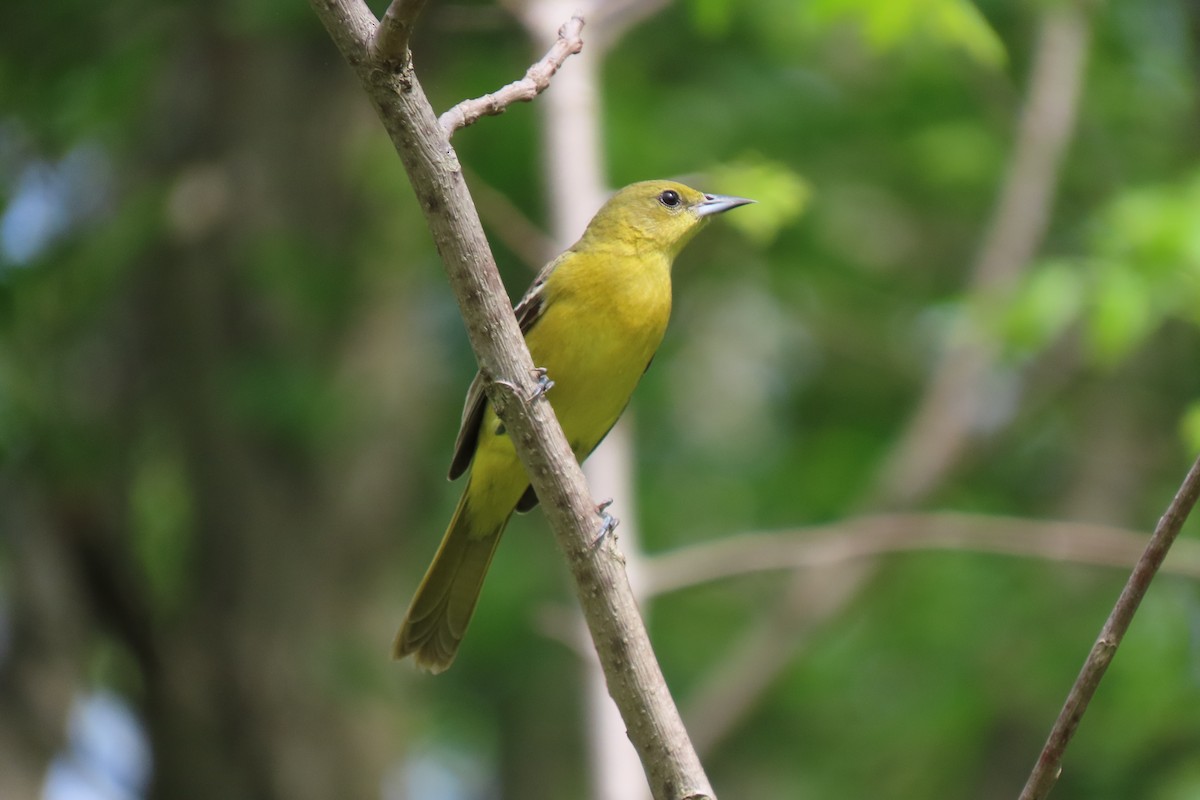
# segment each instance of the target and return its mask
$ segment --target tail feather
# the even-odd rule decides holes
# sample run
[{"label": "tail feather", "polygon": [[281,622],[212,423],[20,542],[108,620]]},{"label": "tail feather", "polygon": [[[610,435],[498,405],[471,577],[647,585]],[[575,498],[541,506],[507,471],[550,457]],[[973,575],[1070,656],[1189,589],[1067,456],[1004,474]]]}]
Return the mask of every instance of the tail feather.
[{"label": "tail feather", "polygon": [[413,599],[407,614],[394,640],[393,657],[398,660],[412,654],[417,665],[434,673],[442,672],[452,663],[478,601],[483,582],[508,518],[497,521],[477,520],[472,518],[465,491],[437,552]]}]

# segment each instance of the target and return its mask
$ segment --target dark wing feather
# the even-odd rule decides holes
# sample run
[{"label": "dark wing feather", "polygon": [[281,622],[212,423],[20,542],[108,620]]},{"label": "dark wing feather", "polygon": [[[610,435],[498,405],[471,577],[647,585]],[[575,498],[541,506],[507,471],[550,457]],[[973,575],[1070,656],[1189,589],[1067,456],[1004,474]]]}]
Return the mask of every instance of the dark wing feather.
[{"label": "dark wing feather", "polygon": [[[454,453],[448,475],[452,481],[464,474],[470,464],[478,442],[479,432],[487,402],[481,373],[477,372],[468,388],[461,422],[454,449]],[[561,256],[548,264],[540,273],[516,306],[514,310],[522,334],[527,334],[544,311],[544,299],[542,290],[549,275],[561,260]]]},{"label": "dark wing feather", "polygon": [[515,510],[519,513],[527,513],[539,504],[539,499],[533,487],[529,485],[517,504]]},{"label": "dark wing feather", "polygon": [[468,388],[460,428],[456,439],[453,458],[448,475],[450,481],[456,479],[464,473],[472,460],[477,441],[486,403],[486,396],[483,390],[482,374],[477,372]]}]

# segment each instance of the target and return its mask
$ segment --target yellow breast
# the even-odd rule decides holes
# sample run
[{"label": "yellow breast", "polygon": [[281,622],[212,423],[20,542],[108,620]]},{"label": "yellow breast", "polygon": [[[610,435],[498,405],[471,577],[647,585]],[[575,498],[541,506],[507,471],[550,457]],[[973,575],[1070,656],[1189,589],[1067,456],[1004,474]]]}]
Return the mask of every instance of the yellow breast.
[{"label": "yellow breast", "polygon": [[586,254],[565,260],[547,281],[545,312],[526,337],[535,364],[545,367],[555,384],[548,397],[578,458],[585,457],[615,423],[662,340],[670,314],[671,296],[669,261],[665,258]]},{"label": "yellow breast", "polygon": [[[546,394],[577,458],[582,460],[597,446],[619,417],[662,340],[671,310],[670,261],[667,256],[650,256],[567,253],[543,286],[543,311],[525,337],[535,365],[544,368],[555,386]],[[485,412],[472,466],[472,494],[479,502],[510,510],[528,485],[510,440],[490,405]]]}]

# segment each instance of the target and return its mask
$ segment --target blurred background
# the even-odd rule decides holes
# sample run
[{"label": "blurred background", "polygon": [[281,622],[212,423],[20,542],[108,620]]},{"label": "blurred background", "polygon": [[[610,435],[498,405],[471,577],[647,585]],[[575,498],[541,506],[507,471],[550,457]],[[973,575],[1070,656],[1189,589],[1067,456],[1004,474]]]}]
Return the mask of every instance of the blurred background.
[{"label": "blurred background", "polygon": [[[413,44],[419,74],[438,111],[520,77],[574,10],[586,12],[585,45],[543,97],[459,132],[454,140],[511,294],[519,297],[538,265],[577,235],[608,189],[651,177],[682,176],[704,189],[759,199],[709,227],[677,263],[673,325],[621,433],[615,510],[660,658],[719,794],[729,798],[1014,798],[1139,549],[1200,446],[1200,7],[1188,0],[1065,2],[1022,0],[655,0],[429,3]],[[588,695],[569,581],[540,512],[513,520],[458,662],[436,679],[388,659],[391,638],[462,488],[443,480],[474,358],[405,174],[367,100],[306,2],[45,2],[0,5],[0,798],[9,799],[639,798]],[[1145,602],[1067,757],[1055,798],[1183,800],[1200,795],[1200,567],[1193,520]]]}]

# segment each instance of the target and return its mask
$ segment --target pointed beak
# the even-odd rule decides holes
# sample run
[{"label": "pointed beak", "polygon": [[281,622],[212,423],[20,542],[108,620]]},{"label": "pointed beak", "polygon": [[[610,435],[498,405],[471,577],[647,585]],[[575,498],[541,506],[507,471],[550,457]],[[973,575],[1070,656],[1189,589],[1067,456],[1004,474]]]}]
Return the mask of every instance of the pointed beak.
[{"label": "pointed beak", "polygon": [[703,217],[715,215],[737,207],[756,202],[750,199],[731,196],[705,194],[704,199],[697,207],[696,212],[698,216]]}]

